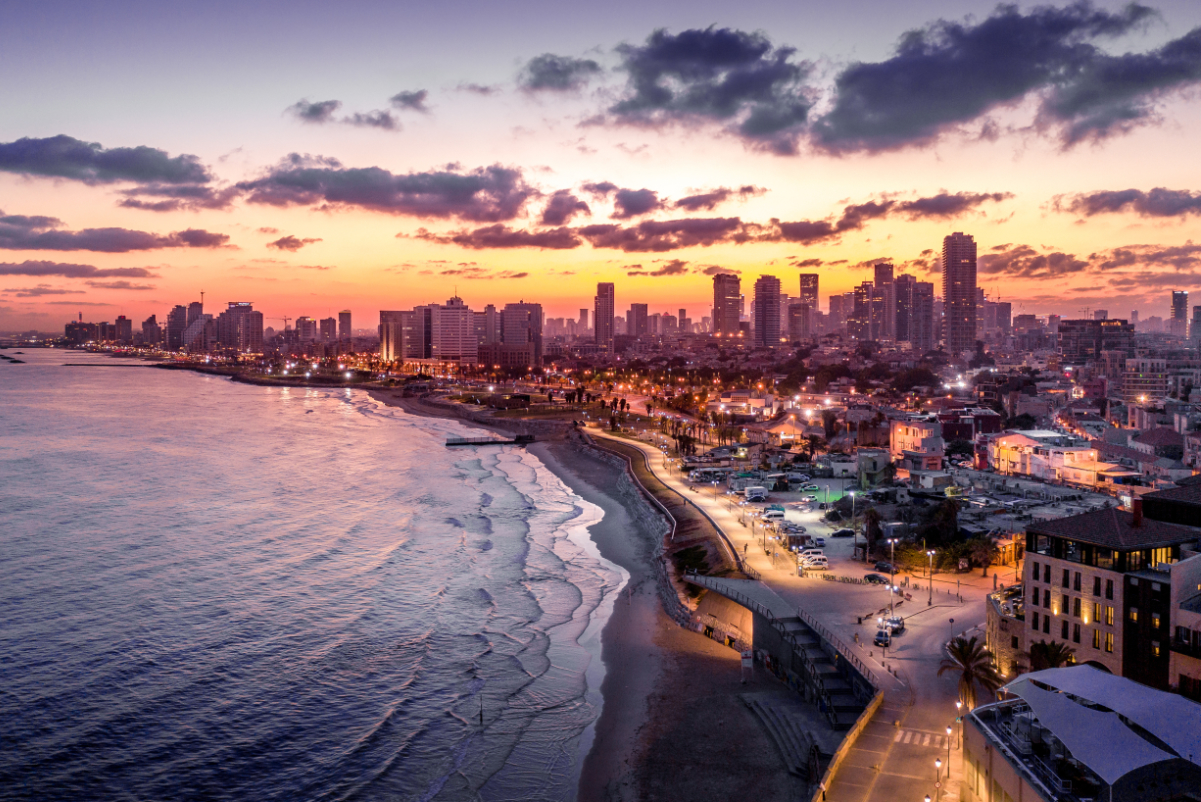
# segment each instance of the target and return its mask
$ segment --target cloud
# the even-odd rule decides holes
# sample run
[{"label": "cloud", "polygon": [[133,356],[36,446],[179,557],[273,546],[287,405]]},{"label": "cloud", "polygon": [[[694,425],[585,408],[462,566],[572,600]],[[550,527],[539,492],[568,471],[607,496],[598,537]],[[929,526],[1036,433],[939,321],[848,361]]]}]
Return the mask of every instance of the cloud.
[{"label": "cloud", "polygon": [[442,170],[397,175],[378,167],[344,168],[336,159],[316,158],[292,154],[263,177],[236,185],[247,194],[247,202],[283,207],[324,203],[331,207],[356,207],[394,214],[426,218],[456,218],[480,222],[497,222],[514,219],[527,201],[539,193],[525,181],[520,169],[494,165],[466,171],[453,163]]},{"label": "cloud", "polygon": [[1116,57],[1098,52],[1052,88],[1040,106],[1039,123],[1057,128],[1062,142],[1068,147],[1082,141],[1099,141],[1155,119],[1157,103],[1169,94],[1201,82],[1201,28],[1195,28],[1187,34],[1147,53],[1127,53]]},{"label": "cloud", "polygon": [[292,235],[288,235],[276,240],[268,243],[266,247],[295,252],[307,245],[323,241],[321,238],[309,238],[301,239]]},{"label": "cloud", "polygon": [[621,45],[617,50],[629,80],[623,97],[608,109],[612,123],[657,126],[672,123],[690,125],[717,123],[752,146],[783,154],[795,153],[797,139],[807,121],[812,102],[804,82],[811,69],[809,64],[792,62],[795,51],[787,47],[775,48],[764,34],[712,27],[671,34],[663,29],[655,30],[642,45]]},{"label": "cloud", "polygon": [[629,227],[612,224],[601,224],[584,226],[576,230],[578,234],[588,240],[594,248],[611,248],[629,252],[664,252],[686,247],[709,246],[719,243],[745,241],[749,236],[740,218],[688,218],[683,219],[660,221],[644,221]]},{"label": "cloud", "polygon": [[476,83],[461,83],[457,85],[456,90],[485,97],[500,93],[500,87],[495,85],[484,85]]},{"label": "cloud", "polygon": [[766,189],[749,185],[745,185],[735,190],[730,188],[722,187],[703,193],[694,194],[677,200],[674,204],[674,208],[681,209],[691,212],[702,211],[711,211],[718,205],[725,202],[736,195],[742,199],[766,193]]},{"label": "cloud", "polygon": [[76,231],[61,231],[62,221],[55,218],[40,216],[5,215],[0,211],[0,249],[17,250],[55,250],[68,251],[83,250],[114,253],[181,247],[213,248],[225,245],[230,236],[197,229],[189,229],[165,235],[121,228],[101,228]]},{"label": "cloud", "polygon": [[361,113],[357,112],[343,119],[342,122],[357,127],[368,127],[391,131],[397,131],[401,129],[400,121],[391,113],[385,110],[376,110],[371,112]]},{"label": "cloud", "polygon": [[93,185],[120,182],[179,185],[208,183],[213,177],[194,155],[169,156],[165,151],[145,146],[105,148],[98,143],[85,142],[66,135],[45,138],[22,138],[10,143],[0,143],[0,171],[27,175],[70,179]]},{"label": "cloud", "polygon": [[1091,106],[1081,99],[1072,108],[1073,86],[1084,88],[1090,67],[1108,58],[1089,40],[1123,35],[1148,20],[1156,12],[1133,2],[1114,14],[1083,1],[1060,8],[1041,6],[1023,14],[1016,5],[1000,5],[993,14],[976,24],[941,20],[901,36],[893,57],[881,62],[851,64],[836,76],[833,107],[813,124],[814,143],[831,152],[881,151],[931,143],[948,130],[972,121],[1001,106],[1016,103],[1033,92],[1062,86],[1050,95],[1043,113],[1059,122],[1069,123]]},{"label": "cloud", "polygon": [[147,284],[136,284],[125,280],[111,281],[95,281],[89,280],[84,283],[91,287],[101,289],[139,291],[151,290],[155,289],[155,285]]},{"label": "cloud", "polygon": [[1119,191],[1100,191],[1074,195],[1068,200],[1063,195],[1056,198],[1053,205],[1057,210],[1070,212],[1088,217],[1106,213],[1133,212],[1143,217],[1181,217],[1201,214],[1201,194],[1185,190],[1174,190],[1158,187],[1145,192],[1140,190],[1130,189]]},{"label": "cloud", "polygon": [[808,258],[803,260],[792,262],[793,266],[800,268],[804,268],[821,266],[825,262],[821,259],[817,258]]},{"label": "cloud", "polygon": [[697,271],[700,273],[708,276],[728,274],[731,275],[737,275],[741,272],[732,268],[723,267],[718,265],[709,265]]},{"label": "cloud", "polygon": [[447,234],[435,234],[420,228],[415,238],[445,244],[452,244],[474,249],[495,249],[528,248],[561,250],[578,248],[583,242],[571,228],[561,227],[533,232],[510,228],[502,224],[495,224],[470,231],[460,231]]},{"label": "cloud", "polygon": [[85,301],[79,300],[81,301],[48,301],[43,303],[50,305],[60,305],[76,307],[85,306],[113,306],[114,304],[105,302]]},{"label": "cloud", "polygon": [[292,114],[302,121],[308,123],[323,124],[334,120],[334,115],[343,104],[338,100],[330,100],[315,102],[310,102],[306,99],[302,99],[285,110]]},{"label": "cloud", "polygon": [[905,201],[890,199],[847,205],[838,219],[808,220],[785,222],[773,218],[771,222],[776,232],[766,238],[803,243],[809,243],[836,238],[849,231],[860,230],[870,220],[901,214],[911,220],[926,218],[944,219],[960,215],[988,202],[998,202],[1012,197],[1011,193],[975,193],[963,192],[951,194],[944,191],[937,195]]},{"label": "cloud", "polygon": [[627,275],[632,276],[650,276],[654,277],[686,275],[689,272],[686,261],[676,259],[669,261],[662,266],[652,271],[634,270],[627,271]]},{"label": "cloud", "polygon": [[528,92],[551,91],[563,92],[576,91],[584,87],[591,78],[603,70],[596,61],[545,53],[530,60],[520,72],[517,81],[519,87]]},{"label": "cloud", "polygon": [[12,263],[0,263],[0,275],[17,275],[42,277],[53,276],[69,278],[155,278],[159,275],[146,268],[98,268],[92,265],[50,262],[46,261],[26,261],[20,264]]},{"label": "cloud", "polygon": [[990,275],[1002,275],[1015,278],[1035,278],[1039,279],[1058,278],[1085,271],[1090,267],[1090,263],[1071,254],[1055,251],[1047,253],[1040,253],[1029,245],[1017,245],[1002,251],[981,255],[978,259],[978,269],[980,273]]},{"label": "cloud", "polygon": [[279,233],[279,229],[272,227],[261,227],[257,229],[259,233],[268,234],[274,234]]},{"label": "cloud", "polygon": [[428,91],[424,89],[413,91],[401,91],[389,99],[390,104],[396,109],[404,111],[416,111],[422,113],[428,113],[429,109],[426,103],[428,96]]},{"label": "cloud", "polygon": [[627,219],[660,210],[662,206],[656,192],[644,188],[639,190],[625,189],[619,189],[614,194],[615,211],[612,216],[615,219]]},{"label": "cloud", "polygon": [[[122,191],[126,197],[118,205],[122,207],[158,212],[171,212],[184,210],[195,211],[202,209],[228,209],[240,193],[234,186],[220,189],[211,186],[150,184]],[[164,200],[146,201],[141,197],[158,197]]]},{"label": "cloud", "polygon": [[1153,266],[1166,267],[1179,271],[1201,267],[1201,245],[1196,245],[1191,240],[1180,246],[1143,245],[1129,245],[1090,255],[1089,259],[1101,270],[1110,270],[1134,266],[1143,267]]},{"label": "cloud", "polygon": [[540,218],[540,225],[561,226],[569,222],[577,214],[590,214],[590,208],[586,203],[567,190],[559,190],[552,194]]},{"label": "cloud", "polygon": [[30,288],[9,288],[2,291],[7,294],[13,294],[17,297],[23,298],[27,298],[73,294],[86,294],[81,290],[74,290],[57,288],[44,284],[40,284]]},{"label": "cloud", "polygon": [[519,279],[528,277],[529,272],[504,271],[496,272],[472,264],[443,270],[438,274],[448,276],[453,276],[471,280],[476,279],[490,280],[495,279]]},{"label": "cloud", "polygon": [[923,218],[945,219],[961,215],[989,202],[1000,202],[1014,197],[1012,193],[1005,192],[987,193],[979,193],[961,192],[952,194],[944,191],[937,195],[899,203],[898,208],[912,220]]}]

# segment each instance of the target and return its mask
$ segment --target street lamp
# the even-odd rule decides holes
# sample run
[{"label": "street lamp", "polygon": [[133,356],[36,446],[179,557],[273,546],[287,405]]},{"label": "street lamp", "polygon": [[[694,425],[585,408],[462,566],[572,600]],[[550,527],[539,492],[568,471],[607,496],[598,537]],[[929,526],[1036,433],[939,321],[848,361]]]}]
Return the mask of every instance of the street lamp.
[{"label": "street lamp", "polygon": [[893,587],[895,584],[895,545],[899,540],[896,538],[890,538],[886,540],[890,547],[890,618],[893,617],[894,609],[893,611],[894,596]]},{"label": "street lamp", "polygon": [[718,483],[715,479],[712,483],[714,490],[714,498],[716,501],[717,495],[717,489]]},{"label": "street lamp", "polygon": [[932,606],[932,561],[935,551],[929,549],[926,553],[928,557],[929,568],[928,581],[928,606]]},{"label": "street lamp", "polygon": [[[935,782],[936,790],[936,797],[940,799],[941,797],[941,772],[942,762],[940,758],[935,760],[936,773],[935,777],[936,783]],[[949,772],[949,765],[948,770]]]},{"label": "street lamp", "polygon": [[[848,495],[850,496],[852,503],[851,527],[853,532],[853,549],[857,547],[857,533],[854,529],[855,491],[849,491]],[[866,546],[865,548],[864,562],[866,562]]]},{"label": "street lamp", "polygon": [[951,749],[951,745],[952,727],[947,725],[946,730],[947,746],[947,753],[948,775],[950,770],[951,754],[950,756]]},{"label": "street lamp", "polygon": [[959,725],[958,739],[958,744],[959,748],[962,748],[962,720],[961,711],[963,704],[962,700],[957,700],[955,704],[957,713],[956,717],[956,721]]}]

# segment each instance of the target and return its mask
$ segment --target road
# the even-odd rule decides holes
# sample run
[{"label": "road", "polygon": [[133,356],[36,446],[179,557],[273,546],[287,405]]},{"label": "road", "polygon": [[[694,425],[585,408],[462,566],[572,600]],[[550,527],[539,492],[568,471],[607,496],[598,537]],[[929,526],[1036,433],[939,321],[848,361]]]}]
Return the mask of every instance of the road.
[{"label": "road", "polygon": [[[973,574],[936,575],[932,595],[925,577],[900,574],[897,578],[911,598],[901,600],[895,612],[905,618],[906,631],[896,636],[886,652],[872,645],[878,615],[887,608],[890,594],[886,586],[826,581],[815,575],[798,578],[792,556],[778,549],[769,555],[762,527],[745,519],[737,502],[708,486],[694,488],[655,445],[621,438],[621,442],[640,446],[657,476],[707,513],[769,587],[792,604],[813,614],[839,638],[861,651],[861,657],[884,682],[885,701],[842,766],[827,794],[830,802],[867,802],[874,799],[930,799],[958,800],[958,780],[962,773],[956,719],[957,677],[936,675],[946,643],[953,634],[983,635],[986,596],[994,587],[994,578]],[[818,512],[802,513],[789,507],[786,520],[806,526],[807,533],[826,537],[830,574],[860,578],[874,568],[852,560],[852,539],[828,537],[837,526],[822,521]],[[818,479],[818,499],[840,496],[842,479]],[[943,760],[941,796],[935,787],[935,759]],[[953,727],[949,754],[946,727]],[[588,434],[611,437],[591,429]]]}]

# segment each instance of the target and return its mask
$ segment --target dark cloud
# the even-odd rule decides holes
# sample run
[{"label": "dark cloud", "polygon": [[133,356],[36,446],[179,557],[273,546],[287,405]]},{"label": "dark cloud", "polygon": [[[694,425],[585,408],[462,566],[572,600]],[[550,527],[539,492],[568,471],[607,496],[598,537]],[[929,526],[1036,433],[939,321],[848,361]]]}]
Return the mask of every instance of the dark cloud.
[{"label": "dark cloud", "polygon": [[786,47],[774,48],[764,34],[712,27],[671,34],[661,28],[652,33],[643,45],[623,45],[617,48],[629,80],[624,96],[608,110],[612,121],[622,124],[645,125],[719,123],[751,145],[780,153],[793,153],[812,104],[805,82],[811,66],[792,61],[795,51]]},{"label": "dark cloud", "polygon": [[618,189],[614,194],[615,211],[612,216],[615,219],[627,219],[656,211],[662,208],[662,204],[655,191],[643,188],[638,190],[628,189]]},{"label": "dark cloud", "polygon": [[[218,188],[201,185],[178,185],[150,184],[126,190],[121,193],[126,196],[118,205],[122,207],[159,212],[171,212],[185,210],[196,211],[202,209],[228,209],[240,193],[235,187]],[[142,197],[157,197],[163,200],[151,201],[141,200]]]},{"label": "dark cloud", "polygon": [[[922,29],[910,31],[900,39],[894,56],[882,62],[851,64],[835,78],[835,99],[831,110],[813,124],[814,140],[819,146],[834,152],[879,151],[929,143],[948,130],[977,119],[999,106],[1015,103],[1034,91],[1060,86],[1061,97],[1053,91],[1045,112],[1066,123],[1078,112],[1072,109],[1072,78],[1079,82],[1099,59],[1107,58],[1090,40],[1127,33],[1154,15],[1153,9],[1132,3],[1114,14],[1083,1],[1060,8],[1041,6],[1023,14],[1016,5],[1003,5],[978,24],[938,21]],[[1079,112],[1087,112],[1091,103],[1077,99]]]},{"label": "dark cloud", "polygon": [[546,53],[531,59],[520,72],[517,81],[519,87],[528,92],[549,91],[578,91],[594,76],[603,70],[596,61],[562,56]]},{"label": "dark cloud", "polygon": [[146,268],[98,268],[92,265],[50,262],[46,261],[26,261],[20,264],[12,263],[0,263],[0,275],[16,275],[42,277],[89,278],[155,278],[159,275]]},{"label": "dark cloud", "polygon": [[1016,245],[1004,251],[981,255],[978,259],[978,269],[981,274],[998,275],[1015,278],[1059,278],[1085,271],[1090,267],[1090,263],[1071,254],[1056,251],[1041,253],[1029,245]]},{"label": "dark cloud", "polygon": [[1177,271],[1187,270],[1201,267],[1201,246],[1189,241],[1180,246],[1142,245],[1129,245],[1090,255],[1089,259],[1101,270],[1112,270],[1116,268],[1135,267],[1169,267]]},{"label": "dark cloud", "polygon": [[401,129],[400,121],[391,113],[385,110],[376,110],[371,112],[361,113],[357,112],[343,119],[344,123],[357,127],[368,127],[391,131],[397,131]]},{"label": "dark cloud", "polygon": [[499,279],[518,279],[528,277],[529,272],[501,271],[497,272],[473,264],[440,271],[439,275],[452,276],[468,279],[482,279],[486,280]]},{"label": "dark cloud", "polygon": [[389,101],[392,106],[400,110],[415,111],[423,113],[428,113],[429,109],[426,103],[428,96],[428,91],[423,89],[415,91],[402,91],[393,96]]},{"label": "dark cloud", "polygon": [[644,221],[633,226],[625,227],[614,224],[600,224],[581,227],[577,230],[578,234],[588,240],[593,247],[619,249],[626,252],[662,252],[697,246],[707,246],[724,242],[740,242],[749,240],[747,229],[739,218],[689,218],[663,221]]},{"label": "dark cloud", "polygon": [[1146,192],[1134,189],[1118,191],[1102,191],[1078,194],[1068,199],[1061,196],[1055,199],[1055,207],[1059,210],[1087,216],[1107,213],[1132,212],[1144,217],[1169,217],[1201,214],[1201,194],[1185,190],[1174,190],[1158,187]]},{"label": "dark cloud", "polygon": [[258,230],[259,233],[268,234],[275,234],[279,233],[279,229],[272,227],[260,227]]},{"label": "dark cloud", "polygon": [[286,112],[291,113],[303,122],[323,124],[334,120],[334,115],[343,104],[338,100],[331,100],[312,102],[303,99],[287,108]]},{"label": "dark cloud", "polygon": [[1014,197],[1012,193],[1005,192],[989,193],[979,193],[961,192],[952,194],[944,191],[937,195],[899,203],[898,208],[912,219],[926,218],[943,219],[961,215],[989,202],[1000,202]]},{"label": "dark cloud", "polygon": [[606,199],[620,188],[612,182],[604,181],[606,182],[597,182],[587,183],[583,185],[583,190],[591,194],[598,199]]},{"label": "dark cloud", "polygon": [[496,165],[465,171],[457,165],[449,165],[443,170],[397,175],[378,167],[345,168],[335,159],[313,158],[292,154],[263,178],[238,184],[238,188],[247,193],[247,202],[278,206],[327,204],[332,207],[359,207],[383,212],[426,218],[457,218],[481,222],[497,222],[514,219],[527,201],[539,193],[525,181],[520,170]]},{"label": "dark cloud", "polygon": [[571,228],[561,227],[533,232],[524,230],[513,229],[501,224],[496,224],[469,231],[462,231],[445,234],[435,234],[421,228],[415,236],[420,239],[446,244],[452,244],[474,249],[495,249],[528,248],[561,250],[577,248],[583,243]]},{"label": "dark cloud", "polygon": [[196,156],[186,155],[171,157],[164,151],[144,146],[105,148],[98,143],[89,143],[64,135],[45,138],[24,138],[8,143],[0,143],[0,170],[25,175],[64,178],[91,184],[102,184],[127,181],[154,184],[205,184],[213,178]]},{"label": "dark cloud", "polygon": [[817,258],[810,258],[793,262],[793,266],[800,268],[804,268],[821,266],[825,262],[821,259]]},{"label": "dark cloud", "polygon": [[569,222],[577,214],[590,214],[590,208],[586,203],[567,190],[559,190],[552,194],[540,218],[540,225],[561,226]]},{"label": "dark cloud", "polygon": [[55,250],[68,251],[83,250],[114,253],[180,247],[219,247],[229,240],[229,236],[196,229],[189,229],[164,235],[121,228],[103,228],[68,231],[58,230],[64,224],[55,218],[40,216],[4,215],[0,211],[0,249],[17,250]]},{"label": "dark cloud", "polygon": [[650,276],[655,277],[684,275],[688,273],[687,262],[679,259],[669,261],[653,271],[635,270],[626,271],[628,276]]},{"label": "dark cloud", "polygon": [[295,252],[307,245],[323,241],[321,238],[298,238],[292,235],[288,235],[276,240],[268,243],[266,247]]},{"label": "dark cloud", "polygon": [[1055,85],[1044,99],[1040,108],[1039,123],[1057,128],[1062,142],[1068,147],[1082,141],[1103,139],[1155,119],[1157,103],[1167,95],[1201,82],[1201,28],[1195,28],[1187,34],[1151,52],[1111,56],[1098,52]]},{"label": "dark cloud", "polygon": [[736,189],[721,187],[711,191],[687,196],[678,200],[674,204],[674,208],[683,209],[690,212],[703,211],[711,211],[718,205],[736,196],[741,199],[763,194],[767,191],[763,188],[747,185]]},{"label": "dark cloud", "polygon": [[722,274],[737,275],[741,272],[738,270],[717,265],[708,265],[703,268],[698,270],[699,273],[710,276]]},{"label": "dark cloud", "polygon": [[134,291],[143,291],[155,289],[155,285],[147,284],[136,284],[125,280],[111,281],[95,281],[89,280],[84,283],[91,287],[99,289],[121,290]]},{"label": "dark cloud", "polygon": [[7,294],[13,294],[17,297],[26,298],[73,294],[86,294],[81,290],[74,290],[57,288],[44,284],[40,284],[30,288],[9,288],[2,291]]}]

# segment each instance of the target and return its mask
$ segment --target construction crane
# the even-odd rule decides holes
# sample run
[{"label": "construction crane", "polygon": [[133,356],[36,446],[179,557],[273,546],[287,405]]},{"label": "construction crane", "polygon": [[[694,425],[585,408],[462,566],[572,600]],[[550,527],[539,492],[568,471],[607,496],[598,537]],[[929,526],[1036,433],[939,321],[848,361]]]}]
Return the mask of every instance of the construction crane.
[{"label": "construction crane", "polygon": [[268,318],[271,320],[282,320],[285,324],[285,331],[289,330],[288,324],[293,318],[287,316],[283,316],[278,318]]}]

